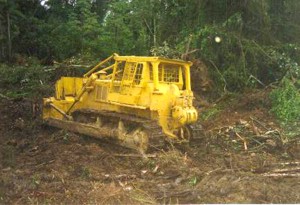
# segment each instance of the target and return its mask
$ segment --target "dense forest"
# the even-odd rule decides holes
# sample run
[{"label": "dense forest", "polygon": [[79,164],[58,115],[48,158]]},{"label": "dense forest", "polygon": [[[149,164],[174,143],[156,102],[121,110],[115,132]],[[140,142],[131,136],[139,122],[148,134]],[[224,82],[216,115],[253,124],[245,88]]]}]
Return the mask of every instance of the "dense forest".
[{"label": "dense forest", "polygon": [[[34,61],[34,64],[53,65],[53,63],[67,61],[84,62],[90,65],[114,53],[118,53],[122,55],[157,55],[194,61],[195,70],[203,77],[194,79],[194,90],[211,91],[211,96],[219,96],[223,93],[243,91],[247,88],[262,88],[274,83],[281,82],[282,88],[277,92],[273,93],[274,102],[281,105],[274,108],[281,119],[298,119],[300,103],[299,97],[300,55],[300,2],[296,0],[195,0],[188,1],[178,0],[83,0],[0,0],[0,61],[5,64],[24,65]],[[20,74],[17,80],[9,74],[13,72],[3,64],[2,75],[2,86],[11,83],[21,83],[26,68],[19,72],[12,70]],[[34,74],[27,75],[43,75],[43,68],[34,68]],[[286,104],[286,108],[294,110],[287,114],[285,110],[281,110],[282,103]],[[283,102],[286,98],[292,99],[292,102]],[[283,89],[287,95],[282,97]]]}]

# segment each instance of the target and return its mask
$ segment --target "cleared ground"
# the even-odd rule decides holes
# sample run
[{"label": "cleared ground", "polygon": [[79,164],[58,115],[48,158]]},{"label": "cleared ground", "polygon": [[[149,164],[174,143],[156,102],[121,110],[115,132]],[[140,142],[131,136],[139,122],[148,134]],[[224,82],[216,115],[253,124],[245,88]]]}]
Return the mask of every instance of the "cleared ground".
[{"label": "cleared ground", "polygon": [[159,150],[150,154],[148,159],[144,159],[134,152],[112,144],[42,125],[38,117],[32,117],[32,103],[25,99],[12,101],[0,100],[0,204],[35,204],[39,203],[64,204],[142,204],[173,203],[300,203],[300,154],[299,135],[288,141],[283,132],[268,111],[268,102],[266,98],[266,91],[256,91],[237,97],[231,97],[227,99],[221,99],[218,105],[200,109],[211,111],[202,113],[207,117],[199,123],[203,128],[202,132],[192,141],[190,146],[180,145],[169,145],[163,150]]}]

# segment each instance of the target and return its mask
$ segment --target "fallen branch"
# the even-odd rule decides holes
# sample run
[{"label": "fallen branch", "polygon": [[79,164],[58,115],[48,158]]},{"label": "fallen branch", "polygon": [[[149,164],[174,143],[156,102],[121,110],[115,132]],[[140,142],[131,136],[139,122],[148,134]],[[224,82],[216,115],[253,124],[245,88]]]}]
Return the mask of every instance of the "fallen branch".
[{"label": "fallen branch", "polygon": [[260,131],[257,127],[256,125],[255,127],[253,120],[251,121],[252,123],[251,122],[252,128],[252,130],[256,135],[257,136],[261,135]]},{"label": "fallen branch", "polygon": [[212,173],[222,170],[224,168],[216,168],[218,169],[211,170],[205,173],[205,175],[210,175]]},{"label": "fallen branch", "polygon": [[214,173],[225,173],[238,171],[235,169],[231,169],[217,168],[218,169],[211,170],[203,174],[208,176],[211,175],[212,173],[216,174]]},{"label": "fallen branch", "polygon": [[195,49],[191,51],[189,51],[181,55],[181,59],[186,60],[186,57],[191,54],[196,52],[200,50],[199,49]]},{"label": "fallen branch", "polygon": [[261,142],[252,137],[249,138],[260,145],[264,145],[265,144]]},{"label": "fallen branch", "polygon": [[53,68],[49,69],[45,69],[44,72],[51,72],[56,70],[56,68]]},{"label": "fallen branch", "polygon": [[279,163],[271,164],[270,166],[282,165],[283,166],[291,166],[300,165],[300,162],[286,162],[284,163]]},{"label": "fallen branch", "polygon": [[144,157],[149,158],[155,158],[158,156],[155,154],[151,154],[153,155],[149,154],[148,155],[144,154],[146,155],[136,154],[115,154],[112,156],[119,157],[137,157],[146,158]]},{"label": "fallen branch", "polygon": [[259,79],[252,75],[251,74],[248,80],[248,82],[249,82],[251,78],[255,80],[264,87],[266,87],[266,85],[259,80]]},{"label": "fallen branch", "polygon": [[254,152],[267,146],[265,144],[261,144],[251,149],[251,152]]},{"label": "fallen branch", "polygon": [[122,174],[115,176],[111,176],[107,175],[109,176],[106,175],[106,177],[109,177],[113,179],[123,180],[126,179],[126,180],[131,179],[136,179],[137,177],[137,176],[133,174],[131,175]]},{"label": "fallen branch", "polygon": [[266,132],[265,135],[273,134],[277,134],[280,135],[280,132],[277,130],[270,130]]},{"label": "fallen branch", "polygon": [[300,173],[267,173],[263,174],[263,176],[272,177],[300,177]]},{"label": "fallen branch", "polygon": [[237,137],[238,137],[243,141],[244,145],[244,149],[247,150],[248,150],[247,143],[248,142],[244,139],[246,138],[241,137],[241,135],[239,135],[236,131],[235,133]]},{"label": "fallen branch", "polygon": [[224,76],[223,75],[220,71],[218,67],[217,67],[213,61],[209,60],[210,63],[216,70],[221,77],[224,83],[224,88],[223,88],[225,93],[227,93],[227,91],[226,87],[228,87],[227,84],[227,83]]},{"label": "fallen branch", "polygon": [[250,119],[254,121],[260,125],[265,129],[268,131],[269,131],[271,130],[264,125],[264,124],[253,117],[250,117]]},{"label": "fallen branch", "polygon": [[298,168],[292,168],[288,169],[290,168],[278,169],[272,170],[272,172],[277,173],[292,172],[299,172],[300,171],[300,167],[296,167]]},{"label": "fallen branch", "polygon": [[261,175],[266,176],[275,176],[273,177],[280,176],[284,177],[287,176],[296,177],[300,176],[300,162],[288,162],[286,163],[281,163],[271,164],[271,166],[282,166],[285,168],[278,168],[274,167],[273,169],[268,168],[271,170]]},{"label": "fallen branch", "polygon": [[51,164],[52,163],[56,161],[54,160],[49,160],[51,161],[41,163],[36,165],[35,164],[35,168],[37,168],[41,167],[45,165]]},{"label": "fallen branch", "polygon": [[74,65],[70,64],[72,65],[67,65],[63,64],[62,66],[64,67],[71,68],[90,68],[93,66],[89,65]]}]

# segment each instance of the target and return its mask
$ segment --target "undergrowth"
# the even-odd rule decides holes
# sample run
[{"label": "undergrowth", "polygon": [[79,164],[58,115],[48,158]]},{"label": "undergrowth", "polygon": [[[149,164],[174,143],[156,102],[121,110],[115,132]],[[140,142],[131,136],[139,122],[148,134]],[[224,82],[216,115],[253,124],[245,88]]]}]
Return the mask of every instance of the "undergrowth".
[{"label": "undergrowth", "polygon": [[287,79],[283,79],[282,84],[280,87],[274,90],[270,93],[270,96],[272,101],[272,105],[271,112],[272,112],[284,123],[286,123],[300,120],[300,95],[299,91],[295,85],[293,84],[291,80]]},{"label": "undergrowth", "polygon": [[19,66],[17,65],[11,66],[4,64],[0,64],[0,92],[10,98],[29,97],[34,98],[42,96],[45,94],[48,94],[51,89],[49,82],[52,74],[48,72],[45,68],[38,64],[34,64],[26,66]]},{"label": "undergrowth", "polygon": [[212,107],[212,108],[204,110],[201,115],[201,120],[205,121],[210,119],[214,117],[219,113],[220,113],[220,108],[218,107]]}]

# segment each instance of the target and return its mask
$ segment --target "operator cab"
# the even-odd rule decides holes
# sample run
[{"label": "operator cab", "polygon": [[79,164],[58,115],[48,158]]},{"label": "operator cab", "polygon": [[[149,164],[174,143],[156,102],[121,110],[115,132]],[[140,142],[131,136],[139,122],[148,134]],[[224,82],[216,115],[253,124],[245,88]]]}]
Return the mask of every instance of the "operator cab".
[{"label": "operator cab", "polygon": [[[159,61],[154,63],[150,61],[139,61],[135,62],[127,61],[118,61],[117,64],[115,73],[114,82],[124,86],[128,85],[136,87],[142,87],[149,83],[153,83],[157,85],[157,86],[162,85],[174,84],[181,90],[186,89],[186,82],[189,78],[190,73],[188,66],[182,64],[178,64],[170,62],[161,62]],[[157,70],[157,74],[155,76],[154,73],[155,68]],[[185,76],[188,75],[188,77]]]},{"label": "operator cab", "polygon": [[[166,63],[160,63],[158,66],[158,80],[160,84],[173,84],[177,85],[180,90],[182,90],[184,86],[183,70],[183,66],[174,64]],[[153,68],[152,64],[149,63],[150,82],[151,81],[153,81]]]}]

